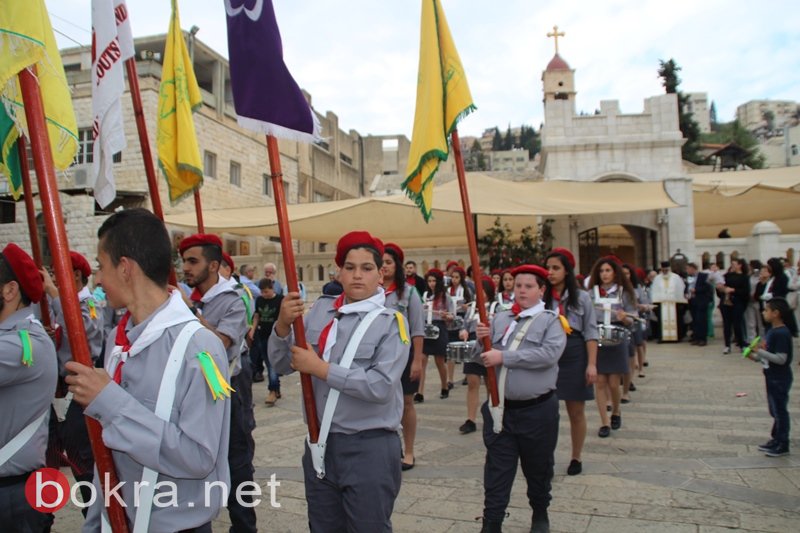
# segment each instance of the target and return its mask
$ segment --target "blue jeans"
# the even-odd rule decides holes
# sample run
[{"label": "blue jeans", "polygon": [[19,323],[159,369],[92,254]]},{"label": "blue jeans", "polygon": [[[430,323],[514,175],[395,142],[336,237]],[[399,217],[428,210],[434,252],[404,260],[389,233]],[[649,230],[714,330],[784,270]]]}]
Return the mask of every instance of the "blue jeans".
[{"label": "blue jeans", "polygon": [[770,436],[780,445],[789,445],[790,421],[788,410],[789,391],[793,381],[793,377],[790,370],[787,374],[777,376],[769,374],[765,370],[765,376],[769,413],[773,417],[774,421]]},{"label": "blue jeans", "polygon": [[266,367],[268,374],[268,391],[280,392],[280,385],[279,374],[273,368],[269,361],[267,348],[268,344],[268,340],[255,336],[251,350],[254,372],[260,372],[263,367],[262,364]]}]

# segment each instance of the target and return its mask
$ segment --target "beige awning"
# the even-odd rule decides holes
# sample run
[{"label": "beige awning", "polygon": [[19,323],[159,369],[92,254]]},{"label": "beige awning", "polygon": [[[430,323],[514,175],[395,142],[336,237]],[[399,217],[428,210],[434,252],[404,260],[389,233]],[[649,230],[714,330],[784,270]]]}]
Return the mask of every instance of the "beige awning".
[{"label": "beige awning", "polygon": [[[435,188],[432,220],[426,225],[416,205],[403,195],[291,205],[287,207],[293,239],[320,242],[336,242],[343,233],[356,229],[365,229],[387,241],[396,242],[402,246],[426,247],[439,246],[466,246],[466,242],[461,202],[457,181],[451,181]],[[516,232],[527,226],[535,226],[537,216],[613,213],[650,210],[677,206],[665,192],[662,182],[636,183],[597,183],[554,181],[516,182],[495,179],[481,173],[469,173],[467,179],[471,210],[477,217],[477,232],[483,235],[498,216]],[[203,211],[204,222],[207,232],[247,235],[278,236],[277,217],[273,206]],[[174,226],[195,227],[195,214],[166,215],[166,222]]]},{"label": "beige awning", "polygon": [[732,237],[744,237],[749,235],[754,225],[767,219],[779,226],[784,234],[793,234],[800,233],[800,167],[782,167],[769,169],[691,174],[693,180],[695,228],[696,238],[715,238],[725,228]]}]

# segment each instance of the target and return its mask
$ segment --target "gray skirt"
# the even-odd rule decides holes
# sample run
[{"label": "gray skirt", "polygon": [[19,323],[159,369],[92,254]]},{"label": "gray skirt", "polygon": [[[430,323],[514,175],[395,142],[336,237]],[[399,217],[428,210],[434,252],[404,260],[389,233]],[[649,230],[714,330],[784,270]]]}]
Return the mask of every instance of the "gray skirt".
[{"label": "gray skirt", "polygon": [[556,388],[556,394],[560,400],[573,401],[585,401],[594,399],[594,393],[593,386],[586,384],[586,370],[588,363],[588,354],[584,338],[579,334],[567,336],[567,343],[564,351],[559,360],[559,369]]}]

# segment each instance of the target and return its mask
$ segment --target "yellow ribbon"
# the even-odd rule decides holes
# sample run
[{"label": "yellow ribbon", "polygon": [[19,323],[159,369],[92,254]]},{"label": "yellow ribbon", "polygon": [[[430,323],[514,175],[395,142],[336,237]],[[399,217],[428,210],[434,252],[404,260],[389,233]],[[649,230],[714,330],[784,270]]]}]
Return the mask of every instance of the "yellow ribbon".
[{"label": "yellow ribbon", "polygon": [[404,344],[409,344],[410,342],[407,331],[405,325],[404,315],[399,311],[395,313],[395,315],[398,323],[398,327],[401,339]]},{"label": "yellow ribbon", "polygon": [[560,314],[559,316],[559,320],[563,329],[568,336],[572,333],[572,329],[570,325],[566,316]]}]

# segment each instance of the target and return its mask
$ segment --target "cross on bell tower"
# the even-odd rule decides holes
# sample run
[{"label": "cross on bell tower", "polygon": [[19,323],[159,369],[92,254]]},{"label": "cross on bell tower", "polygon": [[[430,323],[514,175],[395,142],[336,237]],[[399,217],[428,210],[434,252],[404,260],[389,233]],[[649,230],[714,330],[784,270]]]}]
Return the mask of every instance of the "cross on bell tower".
[{"label": "cross on bell tower", "polygon": [[550,37],[554,38],[555,49],[555,53],[557,56],[559,52],[558,45],[558,37],[565,37],[565,32],[558,32],[558,26],[554,25],[552,32],[548,32],[546,35],[549,39]]}]

